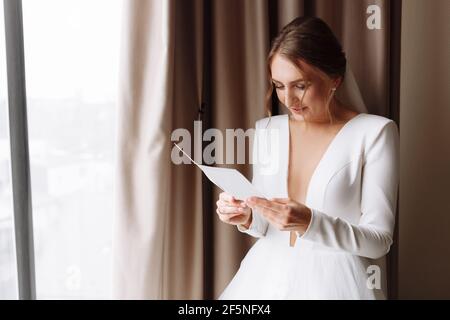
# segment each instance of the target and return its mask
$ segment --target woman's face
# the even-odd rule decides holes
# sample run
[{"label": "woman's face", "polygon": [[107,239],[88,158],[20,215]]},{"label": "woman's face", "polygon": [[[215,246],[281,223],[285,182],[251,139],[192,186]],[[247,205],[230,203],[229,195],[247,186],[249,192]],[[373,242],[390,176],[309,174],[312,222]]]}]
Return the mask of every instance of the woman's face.
[{"label": "woman's face", "polygon": [[[334,83],[330,80],[329,84],[323,82],[314,72],[308,72],[312,75],[308,82],[304,79],[302,74],[294,64],[287,59],[277,53],[272,60],[271,66],[272,80],[279,100],[288,108],[295,120],[304,120],[312,122],[324,122],[328,121],[328,114],[326,108],[326,99],[330,94],[326,87],[330,88]],[[306,68],[310,70],[310,67],[306,63],[301,62],[302,68]]]}]

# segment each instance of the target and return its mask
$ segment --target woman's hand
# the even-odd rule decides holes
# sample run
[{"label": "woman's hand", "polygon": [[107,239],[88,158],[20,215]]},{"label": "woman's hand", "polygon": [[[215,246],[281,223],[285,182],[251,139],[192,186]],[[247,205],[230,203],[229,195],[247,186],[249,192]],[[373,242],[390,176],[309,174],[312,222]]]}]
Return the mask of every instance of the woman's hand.
[{"label": "woman's hand", "polygon": [[220,220],[226,223],[234,225],[242,225],[246,228],[248,228],[251,222],[251,209],[246,205],[244,201],[237,200],[232,196],[224,192],[219,195],[219,199],[216,203],[217,205],[217,209],[216,211],[218,215]]},{"label": "woman's hand", "polygon": [[246,200],[247,205],[251,208],[256,210],[260,213],[272,224],[280,230],[285,231],[297,231],[303,234],[307,229],[311,221],[312,212],[309,208],[302,204],[288,198],[274,198],[269,200],[257,197],[251,197]]}]

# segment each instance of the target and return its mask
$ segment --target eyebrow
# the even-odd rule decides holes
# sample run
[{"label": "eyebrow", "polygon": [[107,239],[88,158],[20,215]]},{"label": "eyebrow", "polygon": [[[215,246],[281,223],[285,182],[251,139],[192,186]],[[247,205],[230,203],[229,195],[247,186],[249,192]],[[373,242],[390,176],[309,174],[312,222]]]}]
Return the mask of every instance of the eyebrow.
[{"label": "eyebrow", "polygon": [[[297,79],[290,82],[288,84],[296,83],[297,82],[302,82],[300,81],[304,82],[305,80],[302,78],[298,79]],[[277,80],[273,79],[272,80],[272,81],[277,83],[281,84],[283,83]]]}]

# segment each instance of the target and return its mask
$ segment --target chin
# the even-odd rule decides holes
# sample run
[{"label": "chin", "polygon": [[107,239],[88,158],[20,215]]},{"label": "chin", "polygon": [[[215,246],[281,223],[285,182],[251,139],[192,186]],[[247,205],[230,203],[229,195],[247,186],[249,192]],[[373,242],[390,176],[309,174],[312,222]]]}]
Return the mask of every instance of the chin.
[{"label": "chin", "polygon": [[302,121],[309,118],[309,114],[308,114],[310,110],[309,107],[305,107],[305,109],[303,110],[298,110],[298,108],[289,108],[289,109],[291,116],[293,119]]},{"label": "chin", "polygon": [[294,113],[291,113],[292,120],[293,119],[299,121],[303,121],[305,120],[305,116],[303,115],[298,114]]}]

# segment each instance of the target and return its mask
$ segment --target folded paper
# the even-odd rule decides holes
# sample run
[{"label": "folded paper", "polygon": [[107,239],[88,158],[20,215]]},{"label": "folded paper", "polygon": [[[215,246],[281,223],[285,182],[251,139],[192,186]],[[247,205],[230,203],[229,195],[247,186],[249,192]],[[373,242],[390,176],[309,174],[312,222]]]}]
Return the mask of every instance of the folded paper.
[{"label": "folded paper", "polygon": [[233,196],[239,200],[244,200],[252,196],[264,197],[263,193],[261,192],[248,180],[238,171],[236,169],[213,167],[211,166],[201,165],[197,163],[175,143],[174,143],[177,148],[181,151],[191,160],[191,162],[198,166],[207,177],[213,183],[228,194]]}]

